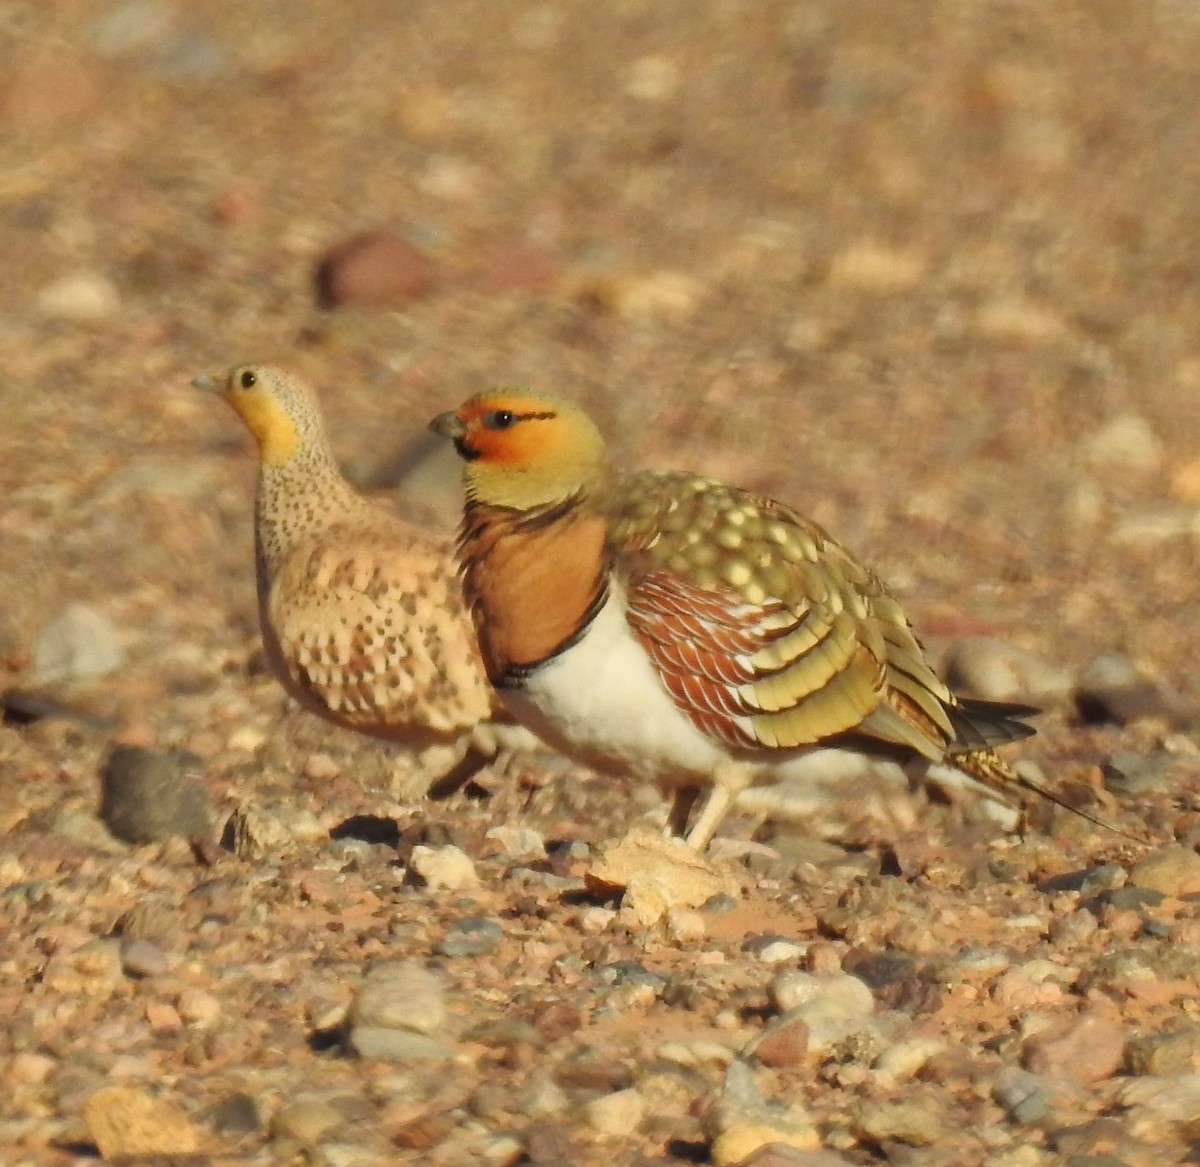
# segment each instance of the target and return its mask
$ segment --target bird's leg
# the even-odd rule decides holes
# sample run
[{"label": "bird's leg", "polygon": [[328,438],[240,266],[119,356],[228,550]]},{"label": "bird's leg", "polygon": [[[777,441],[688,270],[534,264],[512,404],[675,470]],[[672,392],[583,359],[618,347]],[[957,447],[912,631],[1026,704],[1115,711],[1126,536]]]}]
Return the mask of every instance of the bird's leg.
[{"label": "bird's leg", "polygon": [[427,795],[431,800],[444,800],[459,792],[492,760],[491,756],[472,744],[456,763],[430,785]]},{"label": "bird's leg", "polygon": [[667,836],[684,836],[687,831],[687,826],[690,815],[700,793],[699,787],[694,786],[678,787],[674,793],[672,803],[663,832]]},{"label": "bird's leg", "polygon": [[713,775],[713,786],[700,813],[687,836],[687,844],[700,853],[705,849],[741,791],[751,784],[752,772],[745,766],[734,764],[717,770]]}]

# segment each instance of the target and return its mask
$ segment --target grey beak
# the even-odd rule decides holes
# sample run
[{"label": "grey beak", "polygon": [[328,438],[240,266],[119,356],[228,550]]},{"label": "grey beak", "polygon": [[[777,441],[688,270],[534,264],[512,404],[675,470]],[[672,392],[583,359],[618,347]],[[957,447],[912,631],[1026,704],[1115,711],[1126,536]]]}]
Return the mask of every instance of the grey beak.
[{"label": "grey beak", "polygon": [[206,391],[215,391],[217,388],[217,381],[211,374],[200,374],[192,379],[191,385],[195,388]]},{"label": "grey beak", "polygon": [[429,424],[429,429],[433,432],[456,441],[464,436],[467,428],[454,411],[447,411],[434,418]]}]

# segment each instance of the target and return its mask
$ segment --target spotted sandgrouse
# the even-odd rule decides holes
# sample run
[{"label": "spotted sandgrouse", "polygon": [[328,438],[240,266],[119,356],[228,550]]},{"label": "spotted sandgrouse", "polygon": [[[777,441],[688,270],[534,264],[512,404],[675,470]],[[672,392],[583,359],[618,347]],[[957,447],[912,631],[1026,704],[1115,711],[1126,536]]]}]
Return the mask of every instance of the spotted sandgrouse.
[{"label": "spotted sandgrouse", "polygon": [[259,460],[255,523],[259,612],[266,659],[281,684],[304,708],[337,725],[419,750],[451,744],[463,757],[455,772],[460,777],[482,764],[498,749],[490,719],[495,698],[484,671],[453,567],[453,547],[366,501],[345,481],[333,458],[314,391],[295,375],[269,366],[238,366],[220,377],[196,377],[196,387],[214,389],[230,403],[257,441]]},{"label": "spotted sandgrouse", "polygon": [[1057,800],[1012,771],[991,749],[1034,732],[1020,720],[1036,709],[957,698],[934,673],[902,609],[876,576],[814,523],[778,502],[690,472],[614,472],[594,423],[572,405],[519,392],[478,395],[430,423],[436,432],[452,438],[464,462],[465,509],[459,549],[466,594],[489,675],[516,716],[555,747],[601,769],[619,770],[654,781],[675,796],[668,827],[683,834],[698,793],[712,787],[686,838],[696,849],[704,849],[740,791],[752,784],[805,775],[805,759],[819,746],[951,765],[998,791],[1023,785]]}]

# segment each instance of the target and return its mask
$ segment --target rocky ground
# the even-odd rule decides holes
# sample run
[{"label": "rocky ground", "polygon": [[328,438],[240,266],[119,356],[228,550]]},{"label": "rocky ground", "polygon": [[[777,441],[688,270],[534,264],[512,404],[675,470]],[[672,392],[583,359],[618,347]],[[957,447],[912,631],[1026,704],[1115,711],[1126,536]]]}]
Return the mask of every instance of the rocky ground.
[{"label": "rocky ground", "polygon": [[[1200,514],[1200,18],[1184,0],[900,4],[715,0],[242,4],[221,0],[64,0],[8,7],[0,19],[0,362],[0,690],[0,1160],[15,1167],[113,1162],[360,1165],[748,1163],[816,1167],[1135,1167],[1200,1161],[1200,632],[1193,617]],[[193,374],[247,359],[286,359],[321,385],[337,450],[358,483],[438,526],[453,524],[454,468],[421,434],[429,417],[486,385],[519,383],[586,401],[627,462],[700,468],[789,500],[824,523],[890,581],[930,647],[965,690],[1040,703],[1039,734],[1009,751],[1067,801],[1126,833],[1041,805],[1013,832],[980,799],[870,782],[832,793],[761,791],[730,820],[706,867],[654,842],[659,795],[543,758],[518,758],[446,803],[420,796],[432,775],[289,708],[259,655],[251,569],[252,460],[237,420],[188,384]]]}]

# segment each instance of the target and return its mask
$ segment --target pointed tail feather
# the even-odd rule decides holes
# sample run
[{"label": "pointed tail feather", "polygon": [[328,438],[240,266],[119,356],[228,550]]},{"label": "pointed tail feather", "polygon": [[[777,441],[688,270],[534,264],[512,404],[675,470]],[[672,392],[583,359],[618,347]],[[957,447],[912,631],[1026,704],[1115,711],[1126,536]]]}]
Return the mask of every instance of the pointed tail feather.
[{"label": "pointed tail feather", "polygon": [[957,705],[946,707],[956,739],[948,748],[952,755],[967,754],[1015,741],[1032,735],[1036,732],[1034,728],[1026,724],[1024,720],[1041,712],[1038,708],[1018,703],[1006,703],[960,698]]}]

